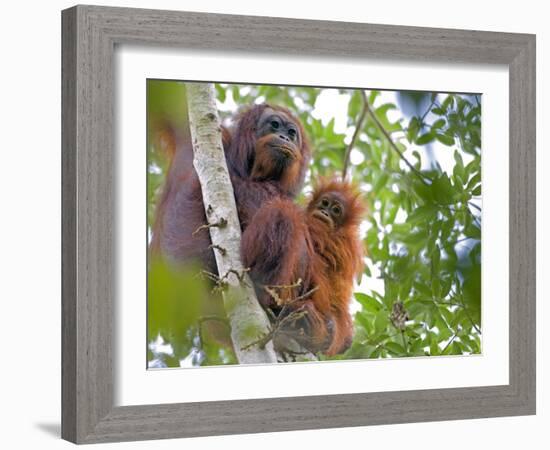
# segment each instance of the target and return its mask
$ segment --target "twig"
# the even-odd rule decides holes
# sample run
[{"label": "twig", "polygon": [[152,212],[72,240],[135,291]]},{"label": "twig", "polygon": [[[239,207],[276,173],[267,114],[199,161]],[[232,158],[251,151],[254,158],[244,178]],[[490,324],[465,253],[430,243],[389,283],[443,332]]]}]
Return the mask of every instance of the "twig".
[{"label": "twig", "polygon": [[445,346],[441,352],[442,355],[446,350],[452,343],[458,335],[458,333],[455,333],[449,341]]},{"label": "twig", "polygon": [[[276,336],[288,322],[294,322],[307,315],[307,311],[303,309],[303,307],[291,312],[287,315],[284,315],[288,307],[306,298],[318,289],[318,285],[305,293],[285,303],[277,317],[270,309],[271,316],[274,321],[273,325],[268,333],[243,348],[244,351],[255,345],[259,345],[261,350],[267,343],[275,338]],[[299,279],[297,282],[290,285],[284,285],[264,286],[264,288],[268,294],[272,295],[278,305],[282,301],[275,290],[271,287],[281,287],[285,288],[290,287],[297,287],[303,282]],[[295,355],[308,354],[308,350],[303,352],[304,353],[292,351],[291,353]]]},{"label": "twig", "polygon": [[476,101],[477,106],[480,107],[481,107],[480,100],[479,102],[479,97],[480,96],[476,95],[474,97]]},{"label": "twig", "polygon": [[290,290],[301,286],[302,280],[298,279],[296,282],[288,285],[264,285],[263,288],[275,301],[277,305],[281,305],[286,302],[281,299],[280,294],[280,290],[286,289]]},{"label": "twig", "polygon": [[317,291],[319,287],[317,286],[316,286],[305,293],[299,296],[292,300],[292,303],[294,303],[304,299],[308,297],[316,291]]},{"label": "twig", "polygon": [[[475,214],[469,209],[467,209],[468,212],[474,221],[478,226],[481,230],[482,227],[481,220],[480,221],[481,217],[480,215],[479,217]],[[468,205],[478,209],[481,215],[481,208],[480,208],[476,205],[472,203],[468,202]]]},{"label": "twig", "polygon": [[234,269],[229,269],[223,276],[219,276],[207,270],[201,270],[200,274],[205,276],[215,284],[212,292],[218,291],[222,291],[226,290],[229,284],[227,280],[228,280],[230,274],[234,274],[241,284],[248,286],[245,275],[251,269],[243,269],[242,271],[238,271]]},{"label": "twig", "polygon": [[468,200],[468,204],[479,211],[480,212],[482,211],[481,207],[480,207],[474,203],[470,200],[469,202]]},{"label": "twig", "polygon": [[424,120],[427,116],[430,111],[431,111],[432,107],[436,104],[436,99],[432,100],[430,104],[422,116],[420,120],[420,126],[423,127],[424,125]]},{"label": "twig", "polygon": [[444,301],[438,301],[433,299],[425,300],[421,300],[423,299],[419,300],[422,303],[433,303],[439,306],[446,306],[444,307],[452,306],[463,307],[463,305],[459,303],[450,302]]},{"label": "twig", "polygon": [[366,117],[368,109],[368,102],[364,91],[361,91],[363,102],[363,107],[355,128],[354,133],[350,142],[347,148],[344,156],[344,160],[342,172],[342,179],[345,180],[347,175],[347,171],[350,159],[350,155],[353,148],[358,137],[360,131],[363,127],[364,121]]},{"label": "twig", "polygon": [[481,329],[478,327],[470,315],[468,310],[462,300],[459,300],[462,307],[466,316],[472,325],[474,329],[478,332],[478,334],[482,335]]},{"label": "twig", "polygon": [[[318,289],[318,285],[303,294],[293,299],[289,300],[283,300],[275,289],[273,289],[273,286],[264,286],[264,290],[272,297],[279,306],[283,305],[283,311],[289,306],[308,297]],[[298,286],[301,284],[301,280],[298,280],[300,284],[296,285],[280,286],[283,288],[293,288]]]},{"label": "twig", "polygon": [[406,127],[404,128],[398,129],[390,131],[387,132],[391,135],[398,133],[402,133],[406,134],[408,131],[408,127]]},{"label": "twig", "polygon": [[202,270],[199,272],[199,276],[203,276],[212,281],[216,283],[218,283],[220,279],[218,275],[207,270]]},{"label": "twig", "polygon": [[302,282],[301,278],[300,277],[297,281],[291,284],[285,285],[265,285],[264,288],[277,289],[290,289],[295,288],[301,286]]},{"label": "twig", "polygon": [[473,327],[478,333],[478,334],[482,335],[481,329],[478,327],[474,321],[469,313],[468,309],[465,304],[463,299],[463,295],[462,293],[458,294],[454,288],[453,288],[451,292],[452,293],[452,297],[458,301],[458,304],[455,304],[462,308],[467,318],[470,322]]},{"label": "twig", "polygon": [[211,249],[215,249],[219,251],[222,256],[224,256],[227,254],[227,250],[224,248],[220,246],[215,244],[212,244],[207,248]]},{"label": "twig", "polygon": [[312,353],[308,351],[298,351],[290,350],[286,349],[285,351],[280,351],[279,354],[282,360],[282,362],[289,362],[288,357],[292,358],[291,359],[291,362],[296,362],[297,360],[297,356],[306,356],[311,357]]},{"label": "twig", "polygon": [[242,350],[246,350],[250,348],[255,345],[258,345],[260,349],[264,349],[268,342],[272,340],[281,329],[282,329],[283,325],[290,321],[295,322],[301,318],[307,315],[307,311],[301,310],[297,310],[281,319],[277,318],[277,320],[269,332],[265,335],[254,341],[242,348]]},{"label": "twig", "polygon": [[224,280],[228,278],[230,274],[234,274],[241,283],[246,283],[245,280],[245,276],[250,270],[250,268],[245,268],[241,271],[240,271],[233,269],[229,269],[223,277],[221,277],[221,280]]},{"label": "twig", "polygon": [[192,236],[194,236],[203,230],[208,229],[215,227],[223,228],[228,225],[226,224],[228,223],[226,219],[222,217],[223,218],[220,218],[218,222],[206,224],[204,224],[198,227],[192,234]]}]

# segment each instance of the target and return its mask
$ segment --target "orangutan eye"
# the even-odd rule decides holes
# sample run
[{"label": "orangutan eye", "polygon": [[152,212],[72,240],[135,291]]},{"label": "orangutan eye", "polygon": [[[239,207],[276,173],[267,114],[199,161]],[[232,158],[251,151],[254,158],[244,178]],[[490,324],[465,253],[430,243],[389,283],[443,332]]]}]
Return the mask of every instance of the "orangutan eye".
[{"label": "orangutan eye", "polygon": [[329,201],[325,198],[324,197],[321,201],[321,205],[322,207],[327,208],[329,205]]},{"label": "orangutan eye", "polygon": [[288,131],[288,134],[290,138],[294,140],[295,139],[297,134],[296,130],[295,130],[292,128],[291,127]]},{"label": "orangutan eye", "polygon": [[279,122],[275,120],[272,120],[270,123],[271,127],[275,130],[277,130],[280,126]]},{"label": "orangutan eye", "polygon": [[341,215],[342,211],[341,207],[340,207],[336,205],[332,208],[332,213],[337,217]]}]

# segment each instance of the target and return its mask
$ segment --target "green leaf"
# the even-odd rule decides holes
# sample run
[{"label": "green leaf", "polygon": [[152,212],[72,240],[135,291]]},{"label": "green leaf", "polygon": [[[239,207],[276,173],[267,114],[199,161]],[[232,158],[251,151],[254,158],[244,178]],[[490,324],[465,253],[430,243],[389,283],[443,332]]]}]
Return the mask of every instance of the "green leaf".
[{"label": "green leaf", "polygon": [[455,141],[453,136],[445,134],[436,134],[435,136],[438,141],[447,146],[451,146],[454,145]]},{"label": "green leaf", "polygon": [[390,310],[395,300],[397,300],[398,294],[398,289],[397,283],[392,280],[387,276],[384,280],[384,296],[383,301],[387,309]]},{"label": "green leaf", "polygon": [[388,313],[385,311],[379,311],[376,316],[374,322],[375,334],[379,334],[386,330],[386,329],[389,324],[389,320]]},{"label": "green leaf", "polygon": [[432,258],[431,262],[432,264],[432,274],[434,275],[439,274],[440,260],[440,256],[441,256],[439,247],[436,244],[431,256]]},{"label": "green leaf", "polygon": [[367,294],[361,293],[355,293],[354,296],[357,301],[362,305],[364,309],[368,311],[373,313],[377,313],[381,309],[383,305],[375,299]]},{"label": "green leaf", "polygon": [[421,206],[413,210],[409,215],[406,221],[413,224],[424,222],[428,220],[432,220],[437,212],[437,209],[433,205],[429,204],[427,205]]},{"label": "green leaf", "polygon": [[428,186],[416,177],[412,180],[414,192],[425,202],[433,202],[433,191],[431,186]]},{"label": "green leaf", "polygon": [[432,291],[432,295],[436,298],[440,298],[440,287],[441,287],[439,278],[437,277],[439,276],[434,276],[432,279],[431,285]]},{"label": "green leaf", "polygon": [[383,171],[373,187],[373,191],[374,193],[378,193],[382,188],[386,186],[389,177],[388,173],[384,172]]},{"label": "green leaf", "polygon": [[423,356],[424,354],[424,345],[422,340],[420,339],[415,339],[410,345],[409,351],[412,355],[419,356]]},{"label": "green leaf", "polygon": [[[367,277],[371,277],[372,276],[371,271],[368,265],[365,264],[364,267],[364,272],[363,272]],[[359,281],[358,282],[359,284]]]},{"label": "green leaf", "polygon": [[456,198],[456,193],[451,183],[449,178],[445,172],[440,177],[433,181],[432,186],[434,194],[435,199],[440,203],[445,204],[449,204],[454,202]]},{"label": "green leaf", "polygon": [[417,117],[413,117],[410,121],[408,126],[407,133],[407,138],[410,143],[414,142],[417,136],[420,129],[420,122],[418,118]]},{"label": "green leaf", "polygon": [[437,119],[431,126],[432,133],[433,132],[443,127],[446,123],[445,119],[441,118],[439,119]]},{"label": "green leaf", "polygon": [[[405,256],[406,257],[397,257],[393,260],[392,269],[393,267],[393,272],[398,279],[400,279],[406,274],[407,268],[409,264],[409,258]],[[401,286],[399,286],[400,290],[401,292]]]},{"label": "green leaf", "polygon": [[387,111],[397,109],[393,103],[386,103],[375,109],[375,114],[386,130],[392,132],[390,131],[400,130],[402,126],[398,123],[391,123],[387,117]]},{"label": "green leaf", "polygon": [[421,165],[421,157],[418,151],[414,150],[413,149],[412,153],[416,160],[416,161],[414,164],[415,168],[418,170],[420,169]]},{"label": "green leaf", "polygon": [[380,92],[376,90],[372,90],[369,94],[368,99],[369,104],[373,105],[376,99],[380,94]]},{"label": "green leaf", "polygon": [[352,95],[349,102],[348,107],[348,117],[352,119],[355,119],[359,113],[362,104],[362,100],[361,96],[360,91],[355,91]]},{"label": "green leaf", "polygon": [[371,320],[364,314],[360,313],[356,313],[355,316],[356,321],[364,328],[365,332],[369,335],[373,333],[373,326]]},{"label": "green leaf", "polygon": [[415,319],[425,314],[426,310],[428,307],[427,305],[419,302],[410,302],[410,303],[406,305],[406,308],[410,318]]},{"label": "green leaf", "polygon": [[368,345],[363,345],[361,349],[361,358],[369,358],[373,357],[373,353],[376,349],[376,346]]},{"label": "green leaf", "polygon": [[449,94],[442,104],[442,108],[445,110],[449,110],[449,108],[452,108],[454,104],[454,99],[453,95]]},{"label": "green leaf", "polygon": [[478,172],[470,179],[466,187],[466,191],[470,191],[481,182],[481,173]]},{"label": "green leaf", "polygon": [[233,85],[232,90],[233,99],[235,102],[239,102],[241,97],[239,85]]},{"label": "green leaf", "polygon": [[478,326],[480,325],[481,315],[481,266],[477,264],[464,272],[464,281],[462,289],[464,296],[464,304],[470,316]]},{"label": "green leaf", "polygon": [[464,233],[466,236],[475,239],[481,239],[481,229],[472,222],[465,228]]},{"label": "green leaf", "polygon": [[421,145],[425,145],[431,142],[435,139],[435,137],[434,133],[430,132],[428,132],[420,136],[416,139],[416,144],[420,146]]},{"label": "green leaf", "polygon": [[399,344],[395,342],[388,342],[383,346],[389,351],[397,356],[402,356],[406,355],[406,352],[402,345]]},{"label": "green leaf", "polygon": [[438,341],[436,336],[435,334],[430,332],[431,339],[430,346],[430,355],[432,356],[436,356],[440,354],[440,349],[438,345]]},{"label": "green leaf", "polygon": [[454,155],[455,165],[453,169],[453,176],[459,180],[461,184],[464,184],[465,176],[465,171],[462,157],[459,151],[455,149]]},{"label": "green leaf", "polygon": [[219,84],[215,84],[217,99],[222,103],[224,103],[226,99],[226,89],[224,88]]}]

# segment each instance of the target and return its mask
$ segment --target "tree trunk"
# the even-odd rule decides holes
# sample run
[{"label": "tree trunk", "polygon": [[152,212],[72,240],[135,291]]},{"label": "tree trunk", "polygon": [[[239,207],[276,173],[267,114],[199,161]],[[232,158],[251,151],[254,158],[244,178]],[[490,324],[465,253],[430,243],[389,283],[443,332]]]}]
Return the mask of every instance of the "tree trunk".
[{"label": "tree trunk", "polygon": [[223,293],[224,307],[230,323],[232,340],[239,364],[277,363],[277,358],[271,340],[263,349],[255,343],[269,332],[270,325],[266,314],[258,302],[250,279],[244,270],[240,258],[241,230],[232,185],[227,167],[223,149],[220,122],[216,106],[214,85],[208,83],[187,83],[187,96],[191,134],[193,142],[194,156],[193,163],[201,185],[205,211],[220,278],[220,286],[224,287]]}]

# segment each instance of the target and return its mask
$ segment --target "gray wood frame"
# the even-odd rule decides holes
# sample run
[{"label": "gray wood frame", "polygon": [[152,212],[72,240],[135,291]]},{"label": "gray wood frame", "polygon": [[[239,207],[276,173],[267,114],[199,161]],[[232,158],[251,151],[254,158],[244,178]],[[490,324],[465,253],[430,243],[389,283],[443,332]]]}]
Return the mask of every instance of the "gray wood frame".
[{"label": "gray wood frame", "polygon": [[[78,443],[86,443],[260,432],[533,414],[535,408],[535,35],[240,16],[88,6],[76,6],[62,12],[62,235],[62,438]],[[318,55],[333,59],[371,57],[425,61],[505,64],[509,67],[510,93],[510,342],[510,384],[497,386],[251,400],[114,407],[112,358],[115,264],[113,246],[115,196],[113,164],[116,158],[113,135],[113,54],[116,43],[142,44],[195,49],[214,49],[271,54]]]}]

